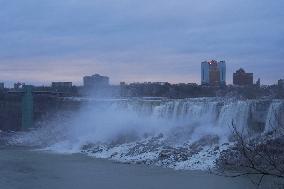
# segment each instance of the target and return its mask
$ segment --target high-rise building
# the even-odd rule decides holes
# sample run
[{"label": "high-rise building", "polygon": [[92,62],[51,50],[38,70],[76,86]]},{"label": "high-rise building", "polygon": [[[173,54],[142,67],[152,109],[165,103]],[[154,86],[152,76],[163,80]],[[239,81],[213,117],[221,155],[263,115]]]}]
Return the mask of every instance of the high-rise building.
[{"label": "high-rise building", "polygon": [[217,62],[216,60],[211,60],[213,61],[205,61],[201,63],[201,84],[203,85],[218,86],[222,85],[226,85],[226,62],[224,61]]},{"label": "high-rise building", "polygon": [[220,84],[222,85],[226,85],[226,62],[224,61],[220,61],[219,63],[218,61],[218,66],[220,73]]},{"label": "high-rise building", "polygon": [[244,86],[249,85],[253,85],[253,73],[246,73],[244,69],[240,68],[240,69],[236,71],[233,75],[233,84],[235,85]]},{"label": "high-rise building", "polygon": [[109,86],[109,77],[105,76],[102,76],[98,74],[94,74],[96,75],[89,76],[85,76],[83,79],[84,87],[90,89],[99,89],[104,88]]}]

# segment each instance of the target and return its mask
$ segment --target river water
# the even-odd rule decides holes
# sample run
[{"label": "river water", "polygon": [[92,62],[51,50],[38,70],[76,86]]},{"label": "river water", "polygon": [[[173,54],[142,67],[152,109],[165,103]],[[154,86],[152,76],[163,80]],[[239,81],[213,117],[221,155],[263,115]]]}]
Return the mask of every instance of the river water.
[{"label": "river water", "polygon": [[80,154],[68,155],[57,154],[16,147],[2,147],[0,151],[0,189],[76,189],[80,188],[85,189],[92,189],[96,188],[101,189],[156,189],[160,188],[167,189],[216,189],[244,189],[255,188],[247,178],[227,178],[209,174],[205,172],[193,171],[177,171],[170,169],[155,167],[150,167],[142,165],[122,164],[107,160],[97,159]]}]

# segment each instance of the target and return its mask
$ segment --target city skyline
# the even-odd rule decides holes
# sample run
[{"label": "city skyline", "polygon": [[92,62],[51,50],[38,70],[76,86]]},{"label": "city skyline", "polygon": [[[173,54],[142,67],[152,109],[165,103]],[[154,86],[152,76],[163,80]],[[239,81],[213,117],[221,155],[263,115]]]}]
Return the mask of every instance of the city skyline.
[{"label": "city skyline", "polygon": [[[224,61],[217,62],[216,60],[211,60],[209,61],[205,61],[201,62],[200,77],[198,81],[194,81],[190,82],[189,81],[181,82],[171,82],[166,80],[162,81],[156,80],[151,80],[131,81],[124,81],[110,82],[111,80],[111,76],[107,75],[103,76],[103,75],[104,74],[100,75],[102,73],[94,73],[89,75],[94,76],[100,76],[108,78],[109,81],[108,81],[110,85],[118,85],[122,82],[124,82],[128,84],[134,83],[138,83],[153,82],[153,83],[158,82],[158,83],[163,82],[167,82],[173,84],[189,83],[193,83],[201,85],[206,85],[210,83],[203,83],[204,77],[204,70],[203,65],[204,63],[211,64],[210,62],[222,63],[223,62],[225,65],[224,71],[222,71],[225,75],[225,80],[221,81],[225,85],[235,85],[233,81],[235,73],[231,73],[233,74],[231,75],[226,74],[227,70],[226,61],[222,60]],[[5,87],[12,87],[17,83],[21,84],[22,83],[27,85],[44,86],[49,86],[54,84],[52,83],[70,83],[75,85],[73,86],[83,86],[85,82],[85,78],[90,76],[83,75],[82,77],[81,75],[81,81],[63,80],[52,80],[35,82],[22,80],[22,81],[18,80],[12,81],[6,81],[0,80],[0,84],[1,83],[5,84]],[[279,81],[279,79],[281,80],[282,78],[279,78],[271,84],[263,84],[266,85],[277,85]],[[262,78],[253,78],[252,81],[253,83],[257,83],[259,79],[260,82]],[[237,72],[240,70],[245,70],[243,69],[245,68],[241,67],[240,68],[232,72]],[[231,79],[227,80],[229,76]],[[217,85],[222,85],[221,83]],[[255,73],[250,73],[253,74]]]},{"label": "city skyline", "polygon": [[0,2],[0,13],[1,17],[0,40],[0,80],[10,86],[15,82],[20,81],[33,84],[48,84],[54,81],[71,81],[78,85],[83,83],[82,76],[97,73],[110,76],[112,84],[117,84],[121,81],[132,82],[155,81],[165,81],[173,83],[200,83],[200,62],[207,60],[227,60],[227,83],[232,85],[232,76],[235,71],[241,68],[254,73],[255,79],[260,78],[262,84],[276,84],[278,80],[284,77],[284,40],[283,11],[284,3],[253,0],[249,2],[242,0],[232,1],[218,0],[214,2],[207,0],[197,2],[192,0],[170,1],[136,1],[125,0],[118,2],[113,0],[101,1],[52,0],[40,2],[33,0],[22,1],[18,0],[11,2]]}]

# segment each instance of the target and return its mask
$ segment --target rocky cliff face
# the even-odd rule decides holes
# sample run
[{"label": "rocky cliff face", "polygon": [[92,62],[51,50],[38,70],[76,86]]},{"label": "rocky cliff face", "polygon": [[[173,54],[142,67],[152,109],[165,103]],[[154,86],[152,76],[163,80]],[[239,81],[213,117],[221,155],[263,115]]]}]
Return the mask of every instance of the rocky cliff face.
[{"label": "rocky cliff face", "polygon": [[20,130],[21,124],[21,97],[16,95],[4,95],[0,97],[0,130],[5,131],[10,130],[15,131]]},{"label": "rocky cliff face", "polygon": [[[34,95],[33,104],[34,102],[34,120],[35,126],[40,122],[52,119],[57,116],[58,113],[63,112],[77,111],[80,107],[81,103],[77,101],[65,101],[64,98],[59,98],[55,96],[47,95]],[[22,94],[7,94],[0,97],[0,130],[5,131],[21,131],[22,109]]]}]

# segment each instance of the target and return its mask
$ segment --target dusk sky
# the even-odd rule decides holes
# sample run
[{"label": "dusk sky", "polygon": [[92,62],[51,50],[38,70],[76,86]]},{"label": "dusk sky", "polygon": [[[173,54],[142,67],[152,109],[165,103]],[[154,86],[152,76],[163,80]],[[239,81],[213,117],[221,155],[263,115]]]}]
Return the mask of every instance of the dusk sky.
[{"label": "dusk sky", "polygon": [[284,77],[284,0],[139,0],[0,0],[0,80],[10,84],[16,81],[23,81],[34,84],[48,84],[52,81],[72,81],[76,84],[82,84],[82,76],[97,73],[109,76],[113,85],[123,81],[129,82],[156,81],[166,81],[174,83],[185,82],[185,83],[194,82],[200,83],[200,63],[205,60],[227,60],[227,82],[232,83],[232,73],[240,67],[255,74],[255,81],[259,76],[263,84],[271,84]]}]

